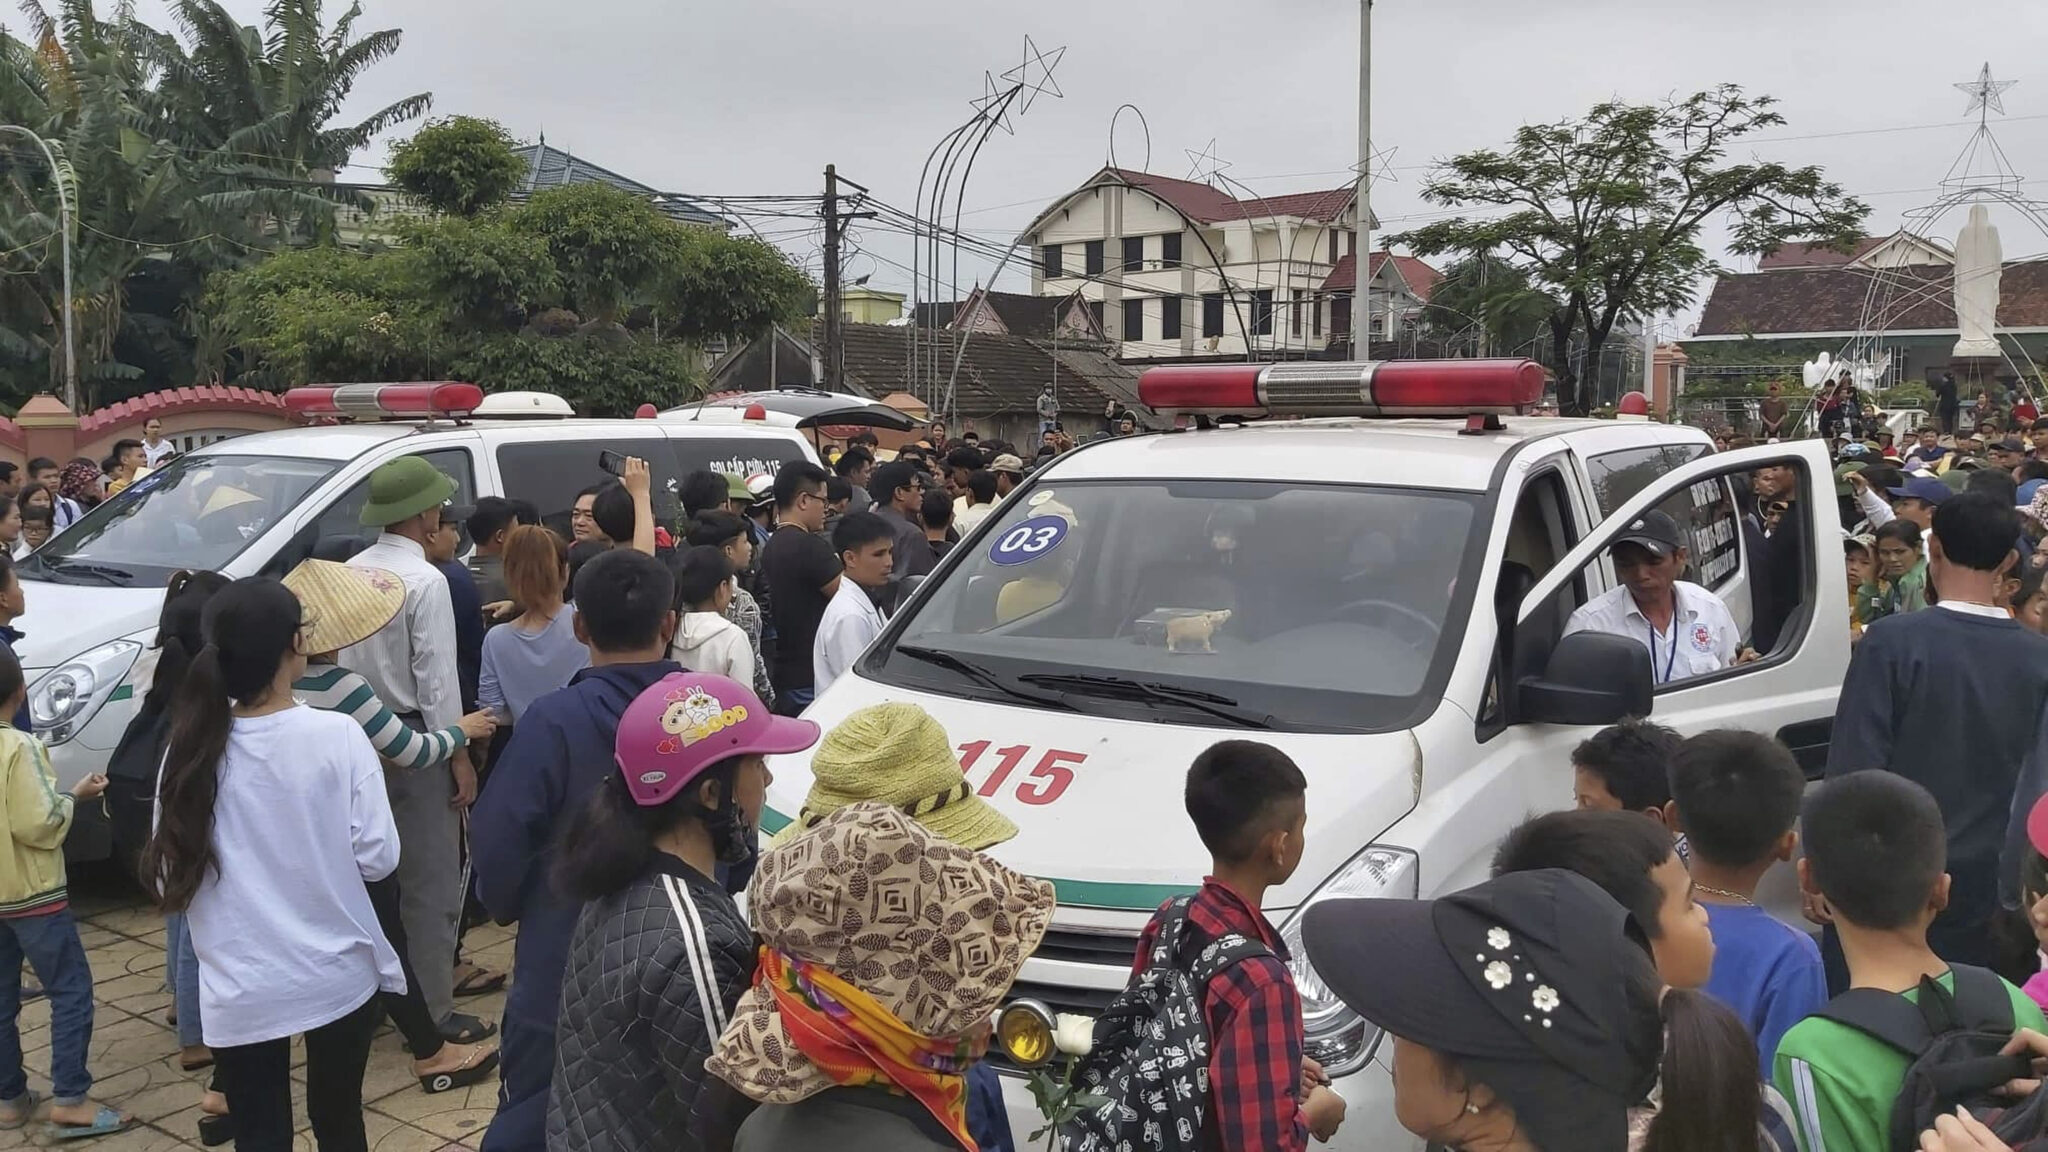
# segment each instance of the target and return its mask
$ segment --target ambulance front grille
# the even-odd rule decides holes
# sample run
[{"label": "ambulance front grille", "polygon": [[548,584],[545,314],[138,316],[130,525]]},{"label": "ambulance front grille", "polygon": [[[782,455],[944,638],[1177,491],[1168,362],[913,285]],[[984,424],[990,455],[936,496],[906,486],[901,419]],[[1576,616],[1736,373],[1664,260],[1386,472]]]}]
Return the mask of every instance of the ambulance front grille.
[{"label": "ambulance front grille", "polygon": [[1048,931],[1034,955],[1038,959],[1109,966],[1128,972],[1135,962],[1138,939],[1136,934],[1085,932],[1055,928]]}]

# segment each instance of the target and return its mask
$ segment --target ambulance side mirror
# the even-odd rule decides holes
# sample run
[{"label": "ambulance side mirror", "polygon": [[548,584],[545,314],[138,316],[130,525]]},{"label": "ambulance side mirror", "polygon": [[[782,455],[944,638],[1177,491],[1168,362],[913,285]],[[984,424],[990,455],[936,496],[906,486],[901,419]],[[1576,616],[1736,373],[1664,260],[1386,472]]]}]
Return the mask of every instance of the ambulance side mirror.
[{"label": "ambulance side mirror", "polygon": [[1517,687],[1518,721],[1591,726],[1609,725],[1630,716],[1650,716],[1654,706],[1654,682],[1648,651],[1642,643],[1626,637],[1590,632],[1579,632],[1563,636],[1554,647],[1543,675],[1524,678]]}]

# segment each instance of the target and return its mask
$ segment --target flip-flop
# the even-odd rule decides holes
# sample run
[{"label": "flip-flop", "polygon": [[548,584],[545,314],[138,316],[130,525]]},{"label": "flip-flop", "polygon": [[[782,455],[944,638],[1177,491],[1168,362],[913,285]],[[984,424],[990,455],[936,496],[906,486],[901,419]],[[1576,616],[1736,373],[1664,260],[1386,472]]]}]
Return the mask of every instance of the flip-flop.
[{"label": "flip-flop", "polygon": [[27,1090],[18,1102],[22,1106],[18,1118],[8,1118],[0,1117],[0,1130],[19,1130],[27,1125],[43,1102],[43,1098],[32,1090]]},{"label": "flip-flop", "polygon": [[65,1125],[53,1121],[47,1127],[47,1133],[53,1140],[66,1141],[93,1138],[126,1130],[134,1124],[134,1118],[125,1116],[108,1106],[103,1105],[98,1108],[92,1124],[83,1126]]},{"label": "flip-flop", "polygon": [[45,988],[38,984],[21,984],[19,996],[20,1002],[25,1003],[43,998],[47,995]]},{"label": "flip-flop", "polygon": [[465,1044],[473,1044],[489,1039],[497,1034],[498,1026],[477,1017],[455,1012],[442,1024],[441,1031],[444,1041]]},{"label": "flip-flop", "polygon": [[482,1055],[481,1060],[475,1053],[461,1066],[454,1070],[418,1076],[422,1090],[429,1094],[437,1094],[457,1088],[470,1086],[486,1079],[498,1068],[499,1054],[496,1049]]},{"label": "flip-flop", "polygon": [[193,1062],[187,1062],[181,1058],[179,1064],[182,1071],[189,1072],[196,1072],[213,1066],[215,1062],[213,1057],[209,1056],[203,1059]]},{"label": "flip-flop", "polygon": [[206,1147],[216,1147],[231,1142],[235,1135],[234,1119],[232,1115],[224,1114],[205,1114],[200,1117],[197,1127],[202,1145]]},{"label": "flip-flop", "polygon": [[468,975],[454,986],[453,991],[454,996],[464,998],[490,994],[504,988],[507,979],[504,973],[491,971],[480,966],[473,966]]}]

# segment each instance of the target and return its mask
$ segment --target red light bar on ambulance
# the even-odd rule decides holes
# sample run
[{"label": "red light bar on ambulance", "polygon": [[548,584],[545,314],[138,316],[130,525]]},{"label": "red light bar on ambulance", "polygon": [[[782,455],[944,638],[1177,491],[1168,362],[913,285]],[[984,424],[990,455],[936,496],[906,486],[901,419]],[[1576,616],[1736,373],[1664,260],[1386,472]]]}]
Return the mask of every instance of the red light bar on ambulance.
[{"label": "red light bar on ambulance", "polygon": [[476,384],[457,382],[365,383],[293,388],[284,393],[283,401],[288,410],[303,418],[337,417],[364,420],[469,416],[483,401],[484,393]]},{"label": "red light bar on ambulance", "polygon": [[1535,360],[1491,359],[1324,363],[1300,362],[1265,364],[1163,366],[1146,370],[1137,382],[1140,402],[1160,413],[1217,416],[1456,416],[1518,413],[1537,403],[1545,385],[1545,370]]}]

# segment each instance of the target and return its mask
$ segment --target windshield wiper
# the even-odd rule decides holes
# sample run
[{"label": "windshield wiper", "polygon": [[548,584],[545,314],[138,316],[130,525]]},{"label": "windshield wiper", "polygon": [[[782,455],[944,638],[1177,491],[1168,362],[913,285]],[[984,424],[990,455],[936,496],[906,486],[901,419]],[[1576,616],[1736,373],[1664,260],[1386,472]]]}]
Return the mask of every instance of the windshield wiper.
[{"label": "windshield wiper", "polygon": [[124,569],[112,566],[79,561],[44,558],[41,565],[47,572],[60,576],[77,574],[95,578],[108,586],[121,587],[133,586],[134,574]]},{"label": "windshield wiper", "polygon": [[1026,674],[1018,678],[1027,683],[1105,697],[1143,700],[1183,707],[1251,728],[1269,730],[1276,726],[1275,718],[1270,714],[1239,706],[1236,700],[1213,693],[1166,684],[1118,677],[1064,673]]},{"label": "windshield wiper", "polygon": [[923,646],[898,644],[892,651],[897,654],[949,669],[965,676],[976,683],[1010,697],[1036,705],[1066,711],[1077,710],[1062,694],[1035,692],[1019,687],[980,665],[949,652]]}]

